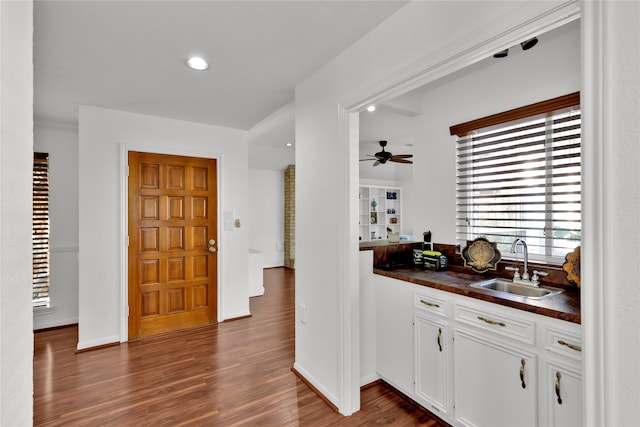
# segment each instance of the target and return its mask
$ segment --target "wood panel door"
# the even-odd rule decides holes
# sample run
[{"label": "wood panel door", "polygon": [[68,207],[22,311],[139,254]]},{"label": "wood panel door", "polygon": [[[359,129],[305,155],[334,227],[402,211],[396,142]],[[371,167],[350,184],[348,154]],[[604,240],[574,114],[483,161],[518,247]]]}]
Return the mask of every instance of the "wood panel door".
[{"label": "wood panel door", "polygon": [[133,339],[214,323],[217,318],[217,204],[216,160],[135,152],[129,152],[128,209],[128,222],[129,244],[128,250],[129,338]]}]

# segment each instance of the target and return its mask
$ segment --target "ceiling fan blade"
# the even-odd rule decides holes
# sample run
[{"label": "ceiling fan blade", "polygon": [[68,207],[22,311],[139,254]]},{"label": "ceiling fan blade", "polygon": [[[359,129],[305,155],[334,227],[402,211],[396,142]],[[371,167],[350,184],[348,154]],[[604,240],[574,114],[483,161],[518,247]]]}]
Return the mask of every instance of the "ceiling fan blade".
[{"label": "ceiling fan blade", "polygon": [[374,158],[369,158],[371,159],[361,159],[358,161],[375,161],[378,159]]},{"label": "ceiling fan blade", "polygon": [[412,164],[414,163],[410,160],[403,159],[391,158],[390,161],[392,162],[408,164]]},{"label": "ceiling fan blade", "polygon": [[382,163],[378,160],[372,165],[375,166],[377,166]]},{"label": "ceiling fan blade", "polygon": [[395,159],[404,159],[411,158],[414,156],[411,154],[403,154],[399,155],[394,155],[390,158]]}]

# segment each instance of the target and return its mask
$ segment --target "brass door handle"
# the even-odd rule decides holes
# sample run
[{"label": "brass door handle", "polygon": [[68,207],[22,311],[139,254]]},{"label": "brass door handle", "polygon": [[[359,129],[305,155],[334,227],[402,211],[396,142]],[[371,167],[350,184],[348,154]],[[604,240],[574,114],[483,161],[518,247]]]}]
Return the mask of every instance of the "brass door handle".
[{"label": "brass door handle", "polygon": [[441,341],[442,329],[443,328],[439,328],[439,330],[437,338],[437,342],[439,349],[440,352],[444,351],[442,349]]},{"label": "brass door handle", "polygon": [[583,349],[579,346],[565,342],[564,340],[557,340],[557,343],[561,345],[565,346],[575,351],[581,352],[582,350]]},{"label": "brass door handle", "polygon": [[431,307],[435,307],[438,308],[441,306],[438,304],[432,303],[425,301],[421,299],[420,300],[421,303]]},{"label": "brass door handle", "polygon": [[502,327],[504,327],[507,325],[503,322],[500,322],[485,318],[481,316],[477,316],[478,319],[490,324],[494,325],[498,325]]},{"label": "brass door handle", "polygon": [[560,393],[560,386],[561,374],[558,370],[556,373],[556,375],[555,390],[558,404],[562,405],[562,399]]},{"label": "brass door handle", "polygon": [[524,390],[526,387],[526,385],[524,377],[524,372],[526,363],[525,359],[521,359],[520,376],[521,385]]}]

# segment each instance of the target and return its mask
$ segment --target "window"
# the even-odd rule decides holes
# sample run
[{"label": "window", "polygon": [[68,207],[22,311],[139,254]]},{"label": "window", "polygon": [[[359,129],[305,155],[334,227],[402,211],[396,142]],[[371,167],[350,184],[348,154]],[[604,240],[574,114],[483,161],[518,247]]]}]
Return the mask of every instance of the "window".
[{"label": "window", "polygon": [[581,123],[579,92],[452,127],[451,134],[457,134],[456,229],[458,243],[465,247],[467,241],[483,236],[497,244],[501,253],[511,253],[511,246],[516,237],[526,240],[531,258],[556,263],[581,243]]},{"label": "window", "polygon": [[48,307],[50,302],[49,297],[49,280],[50,276],[49,259],[49,173],[48,154],[44,153],[34,153],[33,174],[33,207],[32,230],[33,256],[33,277],[32,281],[33,293],[32,299],[34,307]]}]

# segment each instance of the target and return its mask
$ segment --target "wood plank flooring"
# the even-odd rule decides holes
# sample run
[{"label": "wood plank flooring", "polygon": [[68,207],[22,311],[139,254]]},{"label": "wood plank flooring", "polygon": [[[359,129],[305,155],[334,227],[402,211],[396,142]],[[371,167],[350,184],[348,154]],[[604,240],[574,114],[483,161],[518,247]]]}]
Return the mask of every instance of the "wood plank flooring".
[{"label": "wood plank flooring", "polygon": [[378,384],[362,391],[362,409],[351,417],[344,417],[336,413],[290,371],[294,361],[294,274],[292,270],[279,268],[265,270],[265,295],[251,299],[252,317],[76,354],[77,328],[73,327],[35,333],[34,382],[34,426],[361,426],[378,425],[401,426],[447,426],[443,422],[410,403],[384,384]]}]

